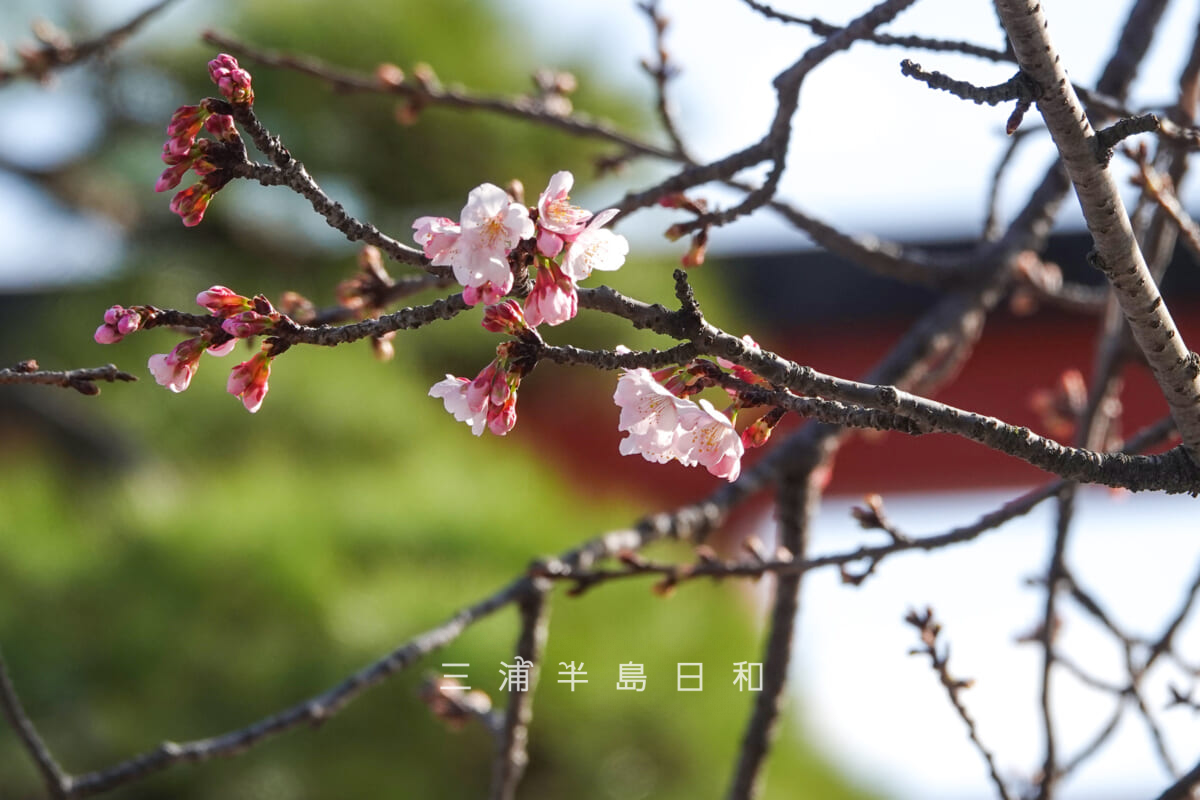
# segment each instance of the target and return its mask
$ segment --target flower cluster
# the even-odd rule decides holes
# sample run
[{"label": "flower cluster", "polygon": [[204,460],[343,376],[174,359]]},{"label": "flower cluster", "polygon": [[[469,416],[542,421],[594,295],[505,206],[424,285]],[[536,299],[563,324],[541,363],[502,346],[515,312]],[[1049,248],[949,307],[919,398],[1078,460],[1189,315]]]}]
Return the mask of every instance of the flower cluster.
[{"label": "flower cluster", "polygon": [[126,336],[138,330],[142,322],[142,313],[137,309],[133,308],[127,309],[119,305],[114,305],[107,310],[104,315],[104,322],[95,332],[94,339],[97,343],[110,344],[119,342]]},{"label": "flower cluster", "polygon": [[226,100],[235,105],[252,105],[254,100],[250,74],[239,66],[238,62],[233,56],[226,54],[220,54],[208,63],[210,77]]},{"label": "flower cluster", "polygon": [[[168,353],[152,355],[148,362],[149,370],[159,384],[177,393],[187,389],[199,365],[201,355],[206,352],[217,357],[231,353],[238,341],[268,332],[288,318],[276,310],[264,296],[244,297],[223,286],[214,286],[197,295],[196,302],[221,320],[220,331],[206,330],[199,335],[183,340]],[[241,398],[246,409],[252,413],[259,409],[267,392],[271,361],[275,354],[275,345],[270,340],[249,360],[234,367],[227,385],[227,391]],[[100,343],[115,343],[139,328],[154,309],[113,306],[105,312],[104,323],[97,329],[94,339]]]},{"label": "flower cluster", "polygon": [[613,208],[596,214],[570,204],[569,193],[574,179],[570,172],[562,171],[553,175],[534,210],[523,206],[496,185],[485,183],[470,192],[458,222],[447,218],[426,216],[414,221],[414,238],[435,266],[451,266],[457,281],[464,286],[464,300],[470,305],[495,303],[513,288],[513,272],[510,258],[519,247],[531,257],[536,274],[532,291],[525,303],[524,316],[529,325],[557,325],[574,317],[577,310],[577,283],[587,278],[593,270],[616,270],[624,263],[629,244],[623,237],[603,228],[618,212]]},{"label": "flower cluster", "polygon": [[704,398],[697,402],[680,397],[661,384],[651,372],[644,368],[625,371],[618,381],[614,399],[621,411],[618,429],[629,434],[618,446],[622,455],[640,454],[647,460],[662,463],[675,459],[686,466],[704,465],[712,475],[734,481],[740,475],[740,462],[745,449],[743,442],[729,418],[718,411]]},{"label": "flower cluster", "polygon": [[[197,226],[202,219],[212,198],[232,178],[225,166],[244,159],[245,152],[231,115],[217,112],[222,105],[228,111],[228,106],[210,98],[196,105],[183,105],[175,111],[167,128],[168,138],[163,147],[162,160],[168,165],[155,184],[155,191],[162,192],[175,188],[190,169],[201,179],[192,186],[177,193],[171,201],[170,210],[179,215],[186,226]],[[253,100],[249,73],[239,68],[234,57],[223,54],[209,63],[209,74],[229,103],[249,105]],[[203,128],[214,138],[196,140]]]},{"label": "flower cluster", "polygon": [[517,391],[524,371],[512,358],[514,342],[502,343],[497,349],[497,357],[472,380],[447,374],[445,380],[436,383],[429,391],[429,395],[443,400],[446,410],[458,420],[469,425],[474,435],[481,436],[485,427],[497,436],[504,436],[515,427]]}]

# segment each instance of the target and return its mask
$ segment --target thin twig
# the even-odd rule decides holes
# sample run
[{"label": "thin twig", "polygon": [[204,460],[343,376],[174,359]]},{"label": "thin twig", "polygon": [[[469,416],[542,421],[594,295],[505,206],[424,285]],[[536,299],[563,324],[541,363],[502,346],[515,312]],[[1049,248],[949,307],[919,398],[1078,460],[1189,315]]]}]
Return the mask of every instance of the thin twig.
[{"label": "thin twig", "polygon": [[51,796],[57,799],[67,797],[68,778],[56,761],[25,712],[10,676],[2,653],[0,653],[0,708],[27,752],[36,765]]},{"label": "thin twig", "polygon": [[490,800],[513,800],[517,787],[528,763],[528,731],[532,716],[532,700],[547,634],[547,582],[536,578],[531,582],[531,589],[518,605],[521,621],[521,630],[515,651],[517,658],[527,664],[527,686],[522,690],[511,690],[497,740],[496,753],[493,764]]},{"label": "thin twig", "polygon": [[[1011,53],[984,47],[963,41],[943,40],[917,36],[900,36],[873,32],[863,37],[863,41],[869,41],[875,44],[941,52],[955,52],[999,62],[1012,62],[1014,58]],[[752,0],[742,0],[745,4],[769,19],[805,26],[818,36],[828,37],[840,31],[840,27],[816,18],[805,18],[783,13],[766,4]]]},{"label": "thin twig", "polygon": [[975,722],[960,697],[961,690],[972,686],[972,681],[951,677],[948,665],[948,647],[941,647],[939,640],[941,625],[935,621],[932,609],[928,608],[922,613],[911,610],[904,620],[920,631],[921,647],[910,652],[915,655],[923,654],[928,656],[932,667],[937,673],[951,703],[960,718],[966,726],[970,740],[986,763],[992,780],[1001,800],[1011,800],[1011,796],[1004,780],[999,774],[993,754],[983,743],[978,734]]},{"label": "thin twig", "polygon": [[12,68],[0,67],[0,85],[24,76],[43,81],[53,70],[73,65],[95,56],[99,56],[118,47],[141,26],[176,0],[159,0],[124,23],[106,32],[75,44],[62,32],[54,29],[37,31],[43,45],[38,48],[18,51],[22,65]]},{"label": "thin twig", "polygon": [[101,389],[95,383],[101,381],[112,383],[117,381],[128,382],[138,381],[137,377],[121,370],[112,364],[94,368],[84,368],[62,371],[41,371],[35,361],[27,360],[12,367],[0,369],[0,385],[9,384],[47,385],[73,389],[85,395],[98,395]]},{"label": "thin twig", "polygon": [[385,83],[372,76],[335,67],[312,57],[295,55],[258,47],[222,33],[207,30],[203,35],[204,41],[260,64],[294,71],[323,81],[337,92],[367,92],[402,96],[426,106],[436,106],[467,111],[486,111],[520,119],[561,130],[573,135],[597,139],[620,145],[623,150],[638,154],[670,159],[676,156],[670,149],[655,146],[623,133],[610,123],[578,114],[564,114],[553,112],[532,98],[506,98],[477,95],[459,89],[442,87],[436,83],[407,78],[397,83]]}]

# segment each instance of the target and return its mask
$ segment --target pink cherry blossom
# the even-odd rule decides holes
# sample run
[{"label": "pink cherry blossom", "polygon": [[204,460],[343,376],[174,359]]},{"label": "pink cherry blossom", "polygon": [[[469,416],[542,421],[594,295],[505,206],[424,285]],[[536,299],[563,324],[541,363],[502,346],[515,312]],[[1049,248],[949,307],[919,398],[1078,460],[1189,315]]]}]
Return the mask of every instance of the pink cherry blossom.
[{"label": "pink cherry blossom", "polygon": [[227,355],[234,349],[238,342],[238,339],[230,339],[218,345],[209,345],[206,351],[208,354],[219,357]]},{"label": "pink cherry blossom", "polygon": [[485,183],[469,192],[467,205],[463,208],[460,220],[463,235],[473,238],[479,248],[494,252],[510,252],[521,240],[533,237],[536,230],[526,207],[513,201],[504,190],[490,183]]},{"label": "pink cherry blossom", "polygon": [[429,396],[443,399],[446,410],[454,416],[457,421],[464,422],[470,426],[473,434],[477,436],[481,435],[487,422],[486,405],[478,409],[472,409],[466,393],[473,381],[447,374],[446,379],[435,384],[429,391]]},{"label": "pink cherry blossom", "polygon": [[460,226],[452,220],[442,217],[423,216],[414,221],[414,240],[423,247],[424,253],[435,266],[450,266],[453,252],[461,232]]},{"label": "pink cherry blossom", "polygon": [[226,392],[240,397],[247,411],[254,414],[258,411],[268,391],[268,382],[270,371],[271,355],[267,349],[263,349],[246,361],[234,366],[227,383]]},{"label": "pink cherry blossom", "polygon": [[535,326],[544,322],[549,325],[556,326],[574,317],[577,312],[578,297],[574,281],[569,277],[553,262],[548,262],[547,266],[538,269],[534,286],[526,301],[525,310],[525,318],[530,325]]},{"label": "pink cherry blossom", "polygon": [[104,323],[95,331],[94,340],[101,344],[110,344],[119,342],[127,335],[139,329],[142,320],[139,312],[132,309],[127,309],[119,305],[115,305],[106,310],[104,317]]},{"label": "pink cherry blossom", "polygon": [[563,272],[579,283],[587,278],[593,270],[616,270],[622,266],[629,251],[628,241],[622,236],[601,227],[609,221],[618,213],[616,209],[607,209],[596,214],[581,233],[568,246],[562,265]]},{"label": "pink cherry blossom", "polygon": [[570,204],[569,192],[573,185],[574,178],[570,171],[559,171],[552,176],[547,187],[538,198],[538,225],[547,230],[565,236],[574,236],[583,230],[592,215],[589,211]]},{"label": "pink cherry blossom", "polygon": [[498,357],[486,366],[473,380],[447,375],[446,379],[435,384],[429,392],[430,396],[442,398],[447,411],[454,415],[455,419],[471,426],[473,435],[480,436],[486,426],[496,436],[506,435],[516,425],[516,397],[521,375],[509,370],[507,350],[502,344],[497,351]]},{"label": "pink cherry blossom", "polygon": [[680,434],[680,411],[692,404],[668,392],[644,367],[625,371],[618,381],[613,401],[622,409],[617,430],[629,432],[629,436],[620,442],[621,455],[641,454],[646,460],[662,463],[674,459],[680,459],[683,454],[675,446]]},{"label": "pink cherry blossom", "polygon": [[566,243],[584,230],[587,222],[592,215],[588,210],[570,204],[569,192],[573,185],[573,175],[568,171],[560,171],[552,176],[547,187],[538,198],[538,223],[537,244],[539,252],[549,258],[557,257]]},{"label": "pink cherry blossom", "polygon": [[745,451],[742,441],[728,417],[716,411],[706,399],[700,399],[697,405],[688,401],[688,406],[681,414],[680,424],[684,431],[677,442],[678,449],[686,454],[682,461],[702,464],[712,475],[734,481],[740,475],[740,460]]},{"label": "pink cherry blossom", "polygon": [[505,191],[494,185],[485,183],[470,192],[467,205],[463,208],[460,220],[461,233],[454,246],[446,255],[460,284],[467,287],[479,288],[489,281],[499,287],[511,279],[507,256],[520,241],[534,236],[535,228],[526,207],[511,200]]},{"label": "pink cherry blossom", "polygon": [[643,368],[626,371],[619,380],[613,401],[622,409],[618,429],[630,434],[620,442],[619,450],[622,455],[640,454],[647,460],[662,463],[675,459],[686,466],[704,465],[712,475],[734,481],[740,473],[740,460],[744,452],[743,443],[729,419],[715,410],[707,400],[700,400],[699,404],[676,396],[658,383],[653,374]]},{"label": "pink cherry blossom", "polygon": [[198,361],[205,348],[205,342],[199,338],[190,338],[179,343],[170,353],[152,355],[148,361],[148,368],[158,383],[176,393],[186,390],[198,366]]}]

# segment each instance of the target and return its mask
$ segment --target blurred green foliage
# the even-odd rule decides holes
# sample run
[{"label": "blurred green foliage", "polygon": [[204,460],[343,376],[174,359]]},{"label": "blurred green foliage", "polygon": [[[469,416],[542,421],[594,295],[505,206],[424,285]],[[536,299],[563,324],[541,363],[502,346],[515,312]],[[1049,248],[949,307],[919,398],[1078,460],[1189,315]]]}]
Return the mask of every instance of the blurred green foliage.
[{"label": "blurred green foliage", "polygon": [[[277,363],[266,405],[252,418],[223,389],[229,365],[206,356],[189,392],[168,395],[139,366],[177,341],[169,331],[152,331],[105,349],[90,341],[104,308],[119,301],[190,309],[195,291],[220,282],[248,294],[296,289],[323,305],[353,268],[354,246],[331,241],[282,188],[230,187],[198,229],[185,230],[150,190],[170,108],[212,92],[203,67],[212,50],[185,40],[90,66],[110,120],[91,152],[43,184],[125,225],[128,250],[119,274],[108,283],[4,300],[3,356],[38,358],[47,366],[116,362],[143,376],[139,384],[108,386],[97,399],[51,389],[7,392],[0,421],[0,641],[28,709],[67,770],[96,770],[169,739],[199,738],[239,727],[323,690],[359,667],[505,584],[532,560],[633,520],[647,509],[646,498],[601,496],[565,480],[521,426],[506,440],[473,437],[425,394],[442,373],[472,374],[488,360],[497,338],[481,331],[472,315],[397,338],[395,361],[378,365],[365,345],[323,351],[296,347]],[[688,585],[670,600],[655,599],[646,583],[630,581],[573,599],[554,592],[546,666],[536,698],[524,797],[675,798],[714,796],[728,776],[750,706],[730,682],[731,663],[759,657],[753,598],[745,586]],[[329,189],[403,240],[417,213],[456,213],[471,186],[521,176],[533,194],[555,169],[573,169],[583,184],[603,146],[491,116],[429,111],[413,127],[399,127],[386,97],[333,95],[311,79],[247,65],[254,72],[258,114]],[[115,798],[481,797],[487,784],[492,746],[479,726],[451,733],[416,700],[418,684],[444,661],[469,661],[474,684],[497,695],[499,662],[510,659],[518,624],[510,608],[476,626],[452,646],[374,690],[318,730],[295,730],[233,761],[179,767],[109,795]],[[444,79],[507,95],[524,90],[537,59],[512,20],[474,0],[441,3],[291,0],[226,6],[221,26],[254,43],[315,54],[332,63],[369,70],[381,61],[432,63]],[[856,797],[784,727],[770,771],[767,797]],[[119,84],[122,71],[153,75],[175,89],[151,125],[101,89]],[[640,260],[618,273],[616,285],[647,300],[670,301],[670,264]],[[37,775],[9,733],[0,736],[0,785],[6,798],[35,795]],[[576,106],[636,127],[646,114],[583,76]],[[579,344],[650,342],[616,321],[579,319],[554,334]],[[700,695],[674,692],[675,663],[704,661],[707,687]],[[615,691],[618,663],[643,662],[651,682],[643,695]],[[592,682],[573,693],[555,682],[558,661],[584,661]],[[697,278],[709,314],[736,320],[710,276]],[[71,187],[103,185],[102,201]]]}]

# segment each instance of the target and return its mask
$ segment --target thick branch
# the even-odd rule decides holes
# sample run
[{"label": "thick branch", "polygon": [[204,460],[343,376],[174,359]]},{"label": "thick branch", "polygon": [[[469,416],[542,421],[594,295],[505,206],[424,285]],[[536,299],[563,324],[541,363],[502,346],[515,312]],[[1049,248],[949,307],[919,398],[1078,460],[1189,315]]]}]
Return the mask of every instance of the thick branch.
[{"label": "thick branch", "polygon": [[1187,452],[1194,462],[1200,463],[1200,374],[1192,354],[1188,351],[1160,295],[1135,240],[1132,227],[1111,172],[1097,159],[1095,136],[1048,35],[1046,20],[1040,5],[1029,0],[996,0],[996,7],[1004,23],[1023,71],[1036,83],[1039,91],[1038,106],[1052,135],[1077,194],[1085,218],[1096,245],[1095,265],[1108,277],[1135,338],[1147,360],[1177,422]]}]

